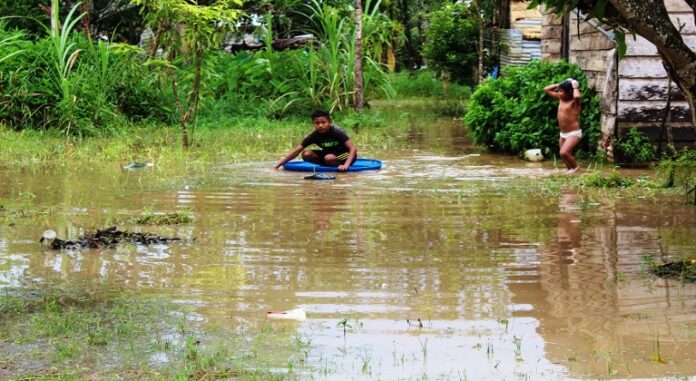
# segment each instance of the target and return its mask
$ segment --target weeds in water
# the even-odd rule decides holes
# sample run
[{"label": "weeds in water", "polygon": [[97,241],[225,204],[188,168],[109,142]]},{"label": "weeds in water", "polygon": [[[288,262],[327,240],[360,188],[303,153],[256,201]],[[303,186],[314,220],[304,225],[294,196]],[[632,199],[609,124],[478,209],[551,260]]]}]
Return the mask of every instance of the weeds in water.
[{"label": "weeds in water", "polygon": [[650,357],[651,361],[665,364],[667,362],[666,358],[663,357],[660,348],[660,343],[659,334],[657,334],[654,339],[653,342],[653,351]]},{"label": "weeds in water", "polygon": [[581,185],[590,187],[609,188],[619,187],[624,188],[632,186],[635,183],[630,178],[622,176],[615,170],[608,175],[598,171],[587,173],[582,175],[579,180]]},{"label": "weeds in water", "polygon": [[189,213],[185,212],[178,212],[162,214],[156,213],[150,210],[147,210],[139,217],[134,220],[134,224],[151,225],[172,225],[187,224],[193,222],[193,217]]},{"label": "weeds in water", "polygon": [[613,356],[611,352],[609,351],[605,351],[602,355],[606,363],[606,371],[608,376],[613,376],[617,374],[618,370],[614,369],[613,365]]},{"label": "weeds in water", "polygon": [[428,340],[426,337],[424,341],[421,341],[419,337],[418,340],[418,341],[421,347],[421,351],[423,356],[423,359],[427,358],[428,352]]},{"label": "weeds in water", "polygon": [[[201,333],[188,324],[184,314],[178,314],[181,318],[177,321],[171,304],[161,299],[122,289],[96,284],[75,285],[67,286],[43,286],[36,289],[4,290],[0,296],[0,344],[11,343],[14,352],[8,359],[8,368],[3,368],[19,379],[84,379],[88,378],[107,379],[178,379],[201,380],[208,379],[275,380],[285,379],[282,375],[272,374],[263,367],[254,367],[238,358],[231,365],[231,348],[239,352],[237,345],[222,338],[217,339]],[[167,361],[153,364],[148,356],[142,356],[148,354],[163,354]],[[49,361],[45,365],[33,363],[38,356]]]},{"label": "weeds in water", "polygon": [[518,336],[513,336],[514,350],[515,357],[517,361],[521,361],[522,359],[521,348],[522,342],[521,338],[517,337]]}]

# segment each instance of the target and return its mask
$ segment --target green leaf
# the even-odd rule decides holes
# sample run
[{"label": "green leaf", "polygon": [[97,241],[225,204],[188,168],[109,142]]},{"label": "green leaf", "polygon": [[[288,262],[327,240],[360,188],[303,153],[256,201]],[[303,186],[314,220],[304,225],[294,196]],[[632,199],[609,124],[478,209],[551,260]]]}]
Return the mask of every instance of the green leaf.
[{"label": "green leaf", "polygon": [[619,60],[623,58],[625,55],[627,51],[627,45],[625,39],[625,34],[619,30],[615,31],[615,36],[617,44],[617,52]]}]

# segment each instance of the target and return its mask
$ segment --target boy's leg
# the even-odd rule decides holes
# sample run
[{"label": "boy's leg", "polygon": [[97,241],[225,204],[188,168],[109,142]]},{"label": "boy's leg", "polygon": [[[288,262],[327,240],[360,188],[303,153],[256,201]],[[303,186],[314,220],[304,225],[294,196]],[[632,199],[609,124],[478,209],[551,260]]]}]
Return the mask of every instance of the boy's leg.
[{"label": "boy's leg", "polygon": [[332,166],[336,166],[340,164],[338,159],[337,159],[336,155],[332,154],[326,154],[323,159],[326,164]]},{"label": "boy's leg", "polygon": [[302,152],[302,157],[303,161],[306,161],[315,164],[321,165],[325,164],[322,156],[321,155],[319,150],[306,150]]},{"label": "boy's leg", "polygon": [[348,158],[349,154],[350,153],[346,152],[339,155],[329,154],[328,154],[324,156],[324,161],[327,165],[336,166],[342,165]]},{"label": "boy's leg", "polygon": [[560,155],[569,170],[575,170],[577,167],[577,163],[573,155],[573,151],[575,147],[581,142],[581,138],[574,136],[569,136],[565,139],[561,139],[560,144]]}]

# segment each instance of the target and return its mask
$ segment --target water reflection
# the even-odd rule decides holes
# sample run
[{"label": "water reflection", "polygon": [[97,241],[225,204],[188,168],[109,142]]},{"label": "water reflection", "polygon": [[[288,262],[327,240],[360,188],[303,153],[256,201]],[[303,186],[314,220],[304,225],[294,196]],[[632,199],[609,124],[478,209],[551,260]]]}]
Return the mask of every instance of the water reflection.
[{"label": "water reflection", "polygon": [[[142,174],[102,171],[76,174],[61,172],[9,176],[0,172],[0,193],[9,198],[22,192],[32,192],[35,207],[56,207],[57,213],[0,229],[0,285],[7,288],[28,280],[60,283],[93,280],[124,285],[169,296],[182,306],[193,309],[194,322],[240,332],[273,324],[265,319],[265,311],[303,307],[309,316],[306,322],[277,322],[287,327],[278,346],[300,333],[313,341],[307,365],[326,368],[330,379],[553,379],[591,376],[650,377],[671,374],[696,375],[694,343],[696,292],[693,286],[653,280],[640,272],[644,255],[696,255],[696,214],[692,208],[640,200],[591,196],[566,190],[557,197],[509,196],[505,186],[516,177],[535,178],[553,173],[552,163],[526,163],[512,157],[492,155],[468,146],[456,121],[436,121],[432,129],[414,118],[413,134],[404,138],[404,149],[388,153],[384,169],[376,173],[340,174],[335,181],[319,182],[303,180],[304,174],[255,170],[259,164],[222,164],[187,179],[172,189],[157,187],[155,179]],[[194,224],[172,227],[145,227],[125,224],[124,229],[153,230],[162,235],[186,238],[188,242],[167,246],[133,247],[75,252],[42,252],[36,240],[45,229],[52,228],[63,238],[74,238],[82,229],[99,228],[118,215],[136,216],[146,208],[158,212],[186,210],[195,216]],[[650,360],[657,340],[668,365]],[[336,323],[348,318],[354,326],[345,337]],[[495,184],[483,193],[476,181]],[[95,192],[92,183],[114,192]]]}]

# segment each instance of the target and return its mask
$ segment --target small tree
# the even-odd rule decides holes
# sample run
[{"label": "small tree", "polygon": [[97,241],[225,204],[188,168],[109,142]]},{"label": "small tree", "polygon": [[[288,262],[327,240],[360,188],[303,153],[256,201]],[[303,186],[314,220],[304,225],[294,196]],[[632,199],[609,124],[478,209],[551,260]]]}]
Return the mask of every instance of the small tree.
[{"label": "small tree", "polygon": [[[239,10],[234,8],[242,4],[240,0],[219,0],[208,6],[199,6],[184,0],[133,0],[132,4],[141,5],[147,13],[145,17],[146,21],[156,32],[155,42],[151,53],[153,57],[160,46],[166,53],[166,62],[160,62],[165,71],[170,78],[179,121],[182,128],[182,142],[184,149],[189,147],[189,124],[194,121],[201,99],[201,83],[203,75],[203,63],[206,53],[220,48],[222,39],[227,32],[233,29],[240,14]],[[188,96],[184,98],[180,96],[178,73],[183,71],[190,65],[193,71]]]},{"label": "small tree", "polygon": [[430,25],[426,33],[426,41],[423,53],[430,66],[439,71],[447,71],[454,80],[460,83],[473,84],[477,82],[475,71],[478,62],[479,18],[476,7],[462,3],[448,4],[442,9],[429,13]]}]

